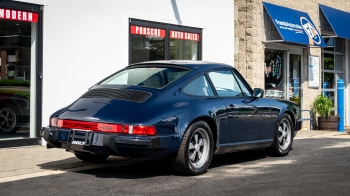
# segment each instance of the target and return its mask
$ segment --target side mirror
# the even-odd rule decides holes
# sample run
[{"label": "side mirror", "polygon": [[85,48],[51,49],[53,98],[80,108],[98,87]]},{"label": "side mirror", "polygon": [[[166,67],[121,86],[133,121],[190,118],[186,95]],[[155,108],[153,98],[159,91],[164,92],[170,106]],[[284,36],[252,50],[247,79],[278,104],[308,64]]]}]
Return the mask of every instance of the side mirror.
[{"label": "side mirror", "polygon": [[264,97],[264,91],[265,93],[264,89],[260,88],[254,88],[253,95],[254,97],[258,97],[259,98]]}]

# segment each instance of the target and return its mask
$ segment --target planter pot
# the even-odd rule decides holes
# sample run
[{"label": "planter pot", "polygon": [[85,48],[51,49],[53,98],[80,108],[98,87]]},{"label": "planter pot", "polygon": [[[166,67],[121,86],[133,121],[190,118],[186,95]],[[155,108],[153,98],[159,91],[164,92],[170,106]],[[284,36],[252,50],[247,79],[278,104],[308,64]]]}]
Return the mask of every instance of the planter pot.
[{"label": "planter pot", "polygon": [[340,117],[338,116],[330,116],[328,117],[318,117],[318,126],[319,130],[338,130],[338,123],[340,119]]}]

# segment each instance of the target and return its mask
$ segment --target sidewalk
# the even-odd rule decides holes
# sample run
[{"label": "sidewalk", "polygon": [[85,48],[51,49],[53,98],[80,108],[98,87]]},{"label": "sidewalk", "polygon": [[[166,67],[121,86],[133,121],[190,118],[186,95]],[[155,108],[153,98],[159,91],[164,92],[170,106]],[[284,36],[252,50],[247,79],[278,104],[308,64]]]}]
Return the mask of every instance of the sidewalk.
[{"label": "sidewalk", "polygon": [[[28,146],[24,147],[0,148],[0,183],[1,183],[42,176],[46,176],[54,174],[58,174],[92,168],[101,167],[101,164],[86,163],[77,159],[73,153],[66,152],[65,150],[56,148],[50,149],[46,149],[46,146]],[[296,140],[300,139],[329,137],[346,138],[350,138],[350,127],[347,127],[344,132],[316,130],[299,130],[295,138]],[[113,166],[125,163],[128,163],[135,160],[129,158],[115,157],[110,157],[107,162],[102,164],[102,166]]]},{"label": "sidewalk", "polygon": [[300,130],[298,131],[296,136],[295,139],[313,138],[314,137],[336,137],[349,136],[350,138],[350,127],[345,127],[344,132],[325,130]]}]

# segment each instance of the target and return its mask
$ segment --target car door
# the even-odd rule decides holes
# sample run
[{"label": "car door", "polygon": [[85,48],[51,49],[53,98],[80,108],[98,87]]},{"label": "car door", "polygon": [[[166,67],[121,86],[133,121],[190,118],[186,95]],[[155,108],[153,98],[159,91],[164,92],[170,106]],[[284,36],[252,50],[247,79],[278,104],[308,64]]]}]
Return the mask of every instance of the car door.
[{"label": "car door", "polygon": [[220,144],[224,144],[231,143],[230,132],[228,120],[225,106],[222,100],[216,96],[215,97],[214,91],[207,78],[207,75],[201,75],[187,84],[184,88],[184,94],[194,99],[187,99],[190,100],[194,100],[191,102],[191,106],[197,109],[192,111],[192,112],[200,114],[206,113],[211,115],[216,120],[218,129],[219,129],[221,133],[217,134],[217,142]]},{"label": "car door", "polygon": [[271,116],[269,103],[265,99],[254,97],[250,89],[240,76],[233,70],[216,70],[208,74],[214,87],[218,97],[222,99],[226,107],[226,111],[228,118],[231,140],[234,142],[247,142],[267,139],[269,135]]}]

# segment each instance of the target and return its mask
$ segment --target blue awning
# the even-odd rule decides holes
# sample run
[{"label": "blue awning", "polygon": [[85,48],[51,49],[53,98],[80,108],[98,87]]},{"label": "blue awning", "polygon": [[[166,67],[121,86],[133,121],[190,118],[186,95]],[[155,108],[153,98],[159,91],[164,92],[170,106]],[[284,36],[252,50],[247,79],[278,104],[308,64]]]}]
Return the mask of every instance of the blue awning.
[{"label": "blue awning", "polygon": [[339,10],[323,5],[319,4],[319,6],[327,21],[328,22],[321,22],[321,25],[324,27],[332,28],[337,37],[343,38],[350,39],[350,33],[349,29],[350,23],[350,13]]},{"label": "blue awning", "polygon": [[314,46],[327,47],[319,32],[316,28],[314,24],[311,19],[307,13],[292,9],[264,2],[263,1],[263,6],[264,6],[269,16],[273,22],[279,33],[284,42],[289,42],[303,45]]}]

